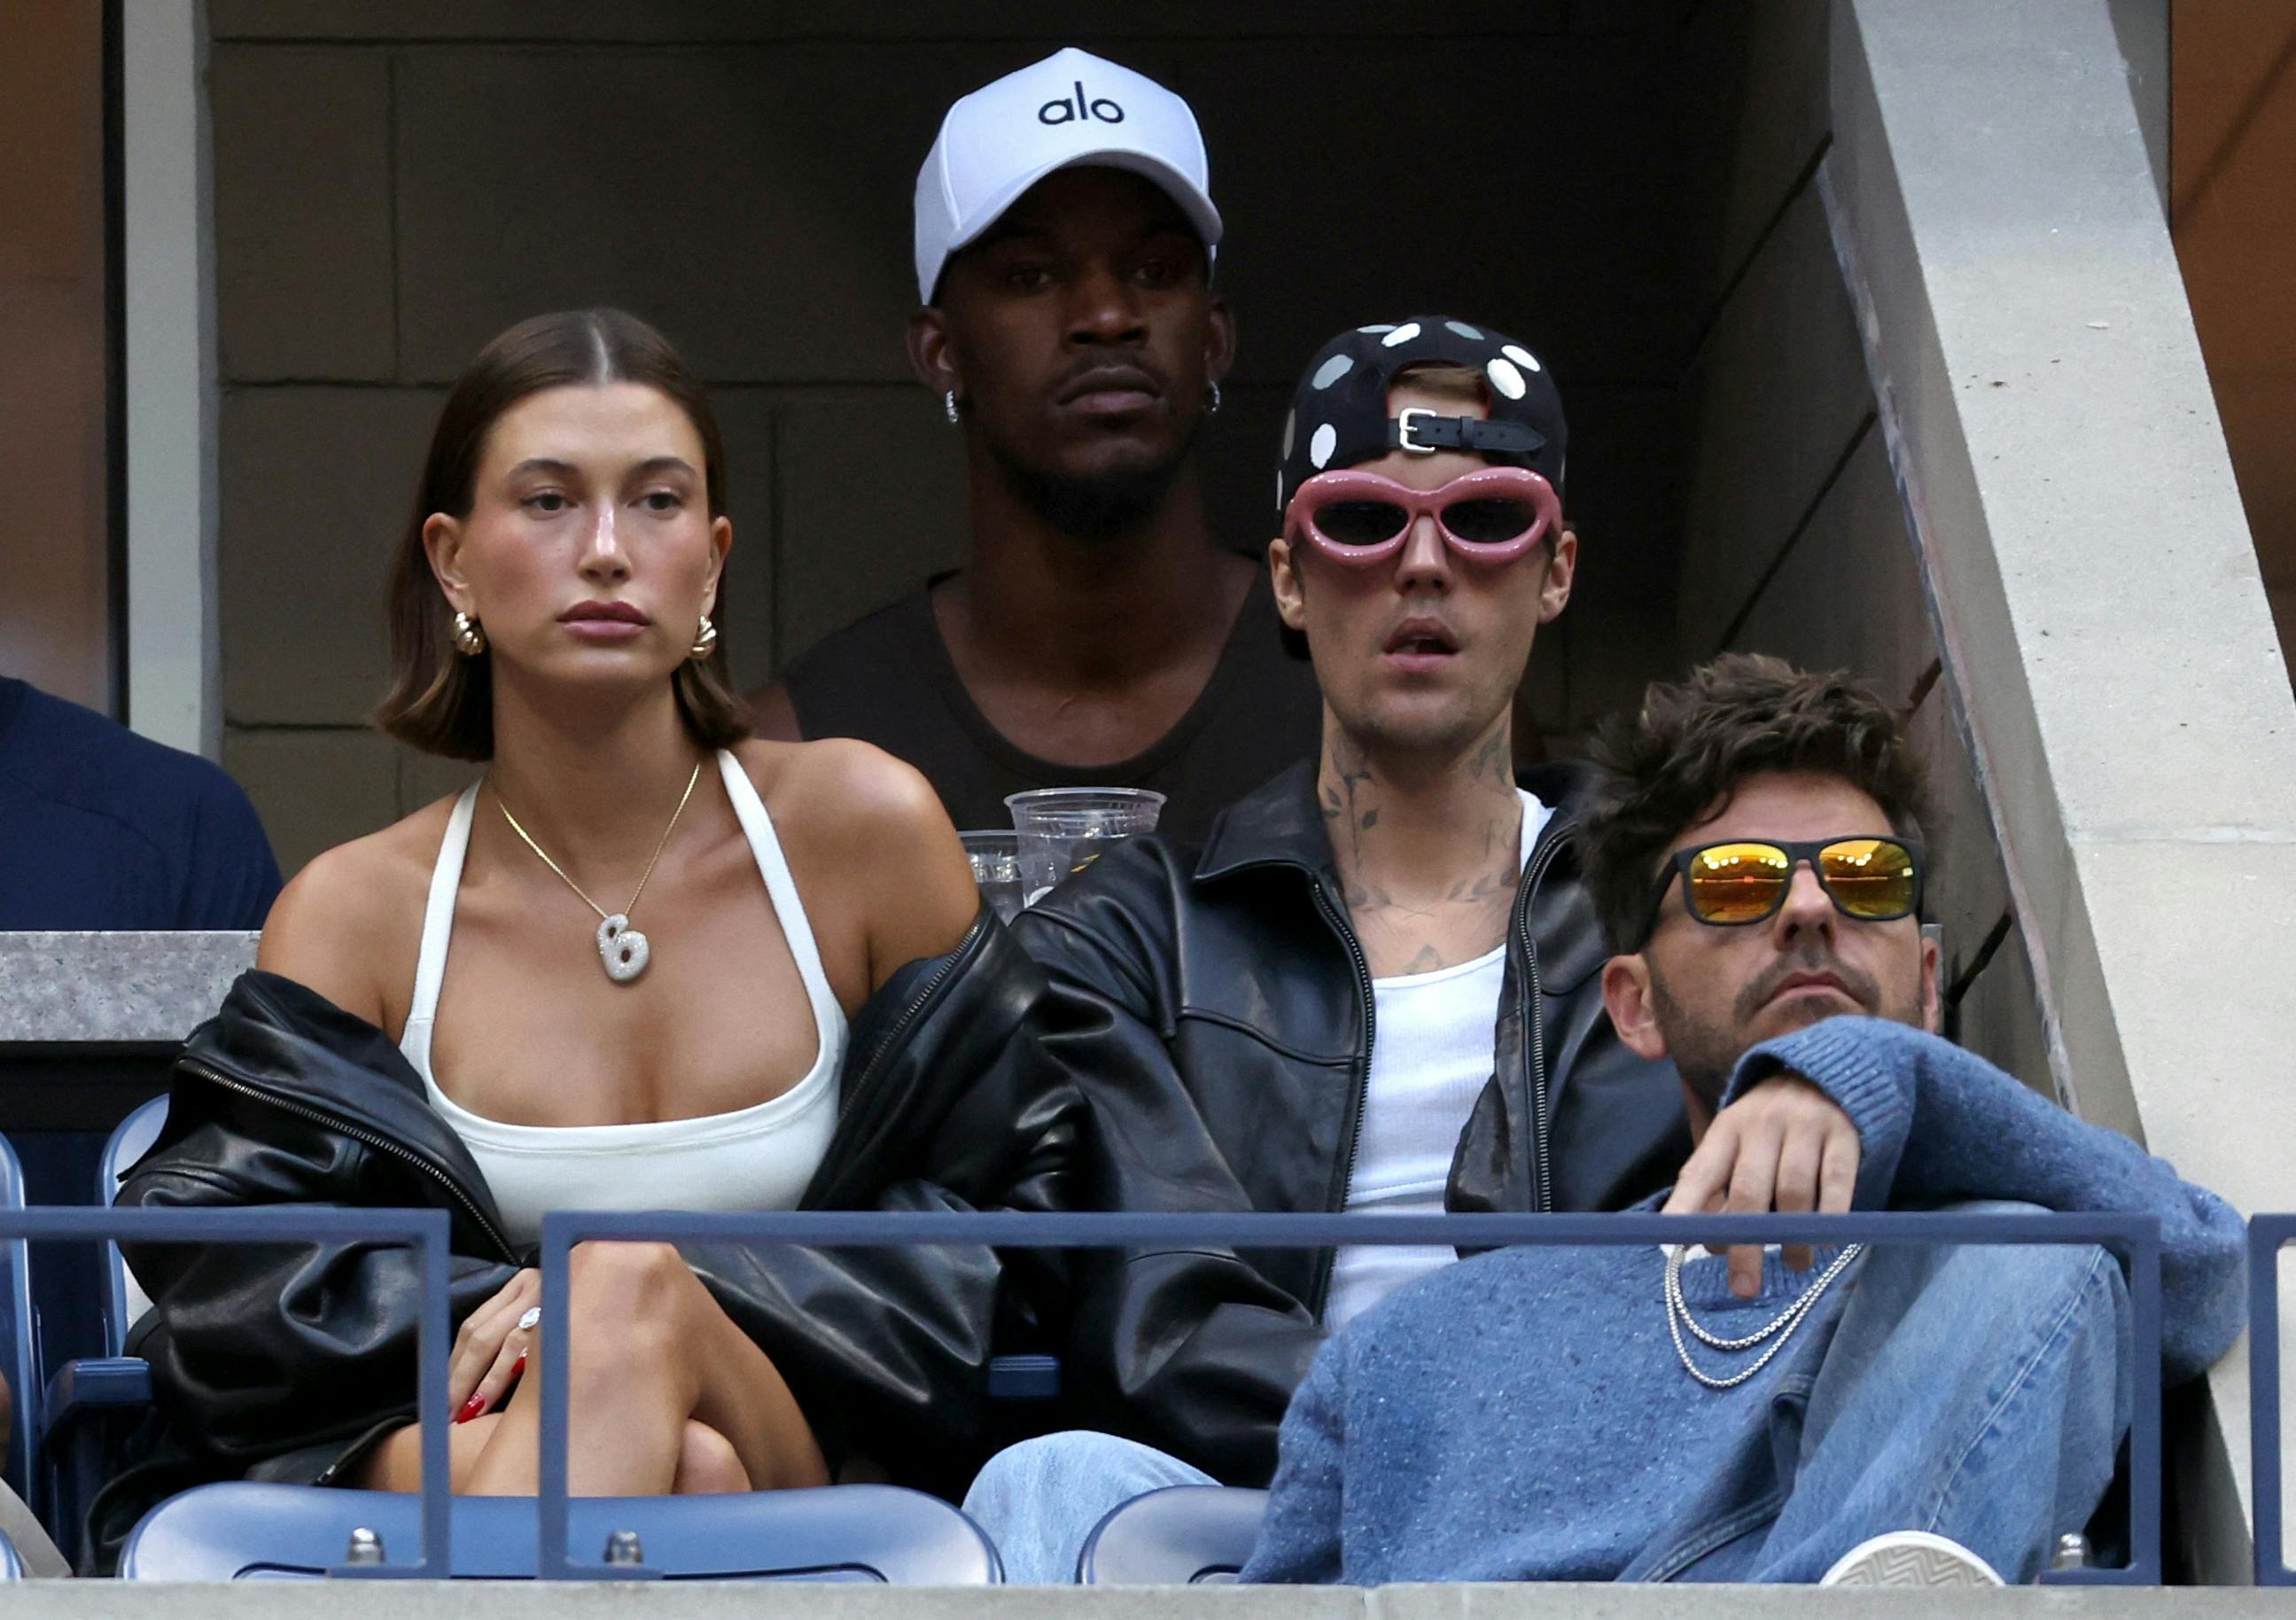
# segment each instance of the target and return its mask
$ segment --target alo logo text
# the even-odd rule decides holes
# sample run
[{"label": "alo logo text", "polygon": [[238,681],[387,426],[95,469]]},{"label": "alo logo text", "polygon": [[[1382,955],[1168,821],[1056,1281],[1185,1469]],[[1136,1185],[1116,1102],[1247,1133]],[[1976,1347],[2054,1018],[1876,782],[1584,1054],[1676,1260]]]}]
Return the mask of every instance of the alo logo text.
[{"label": "alo logo text", "polygon": [[1037,115],[1040,123],[1055,126],[1073,121],[1096,119],[1111,123],[1123,122],[1126,114],[1120,105],[1109,98],[1086,99],[1081,81],[1076,81],[1073,97],[1048,101],[1039,108]]}]

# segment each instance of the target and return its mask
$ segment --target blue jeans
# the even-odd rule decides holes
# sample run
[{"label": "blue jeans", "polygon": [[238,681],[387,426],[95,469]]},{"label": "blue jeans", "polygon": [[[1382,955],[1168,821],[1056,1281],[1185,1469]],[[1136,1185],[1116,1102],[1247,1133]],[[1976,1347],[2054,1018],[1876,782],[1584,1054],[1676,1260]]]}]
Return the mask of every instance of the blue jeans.
[{"label": "blue jeans", "polygon": [[[2083,1526],[2109,1484],[2134,1404],[2133,1335],[2125,1282],[2112,1254],[2091,1246],[1891,1246],[1870,1250],[1855,1270],[1849,1295],[1830,1335],[1805,1348],[1770,1394],[1770,1421],[1621,1575],[1621,1579],[1801,1583],[1818,1579],[1840,1553],[1873,1535],[1910,1528],[1942,1534],[1980,1552],[2013,1584],[2035,1580],[2057,1534]],[[1960,1208],[2034,1213],[2029,1205],[1986,1202]]]},{"label": "blue jeans", "polygon": [[1053,1585],[1074,1581],[1083,1544],[1100,1520],[1117,1507],[1145,1493],[1170,1485],[1218,1484],[1210,1476],[1149,1446],[1109,1435],[1080,1429],[1040,1436],[1014,1444],[991,1458],[972,1484],[962,1506],[1001,1550],[1007,1583]]},{"label": "blue jeans", "polygon": [[[2132,1336],[2121,1271],[2112,1255],[2091,1246],[1890,1246],[1871,1249],[1839,1284],[1848,1296],[1826,1332],[1812,1320],[1769,1391],[1767,1412],[1619,1576],[1628,1581],[1815,1582],[1841,1552],[1874,1534],[1911,1528],[1942,1534],[1973,1548],[2013,1583],[2033,1580],[2057,1533],[2082,1525],[2108,1485],[2133,1405]],[[964,1506],[1004,1551],[1009,1581],[1043,1583],[1071,1581],[1084,1541],[1104,1515],[1133,1496],[1169,1484],[1216,1483],[1199,1470],[1144,1445],[1100,1434],[1073,1431],[1028,1441],[995,1456],[976,1480]],[[1962,1208],[2031,1213],[2027,1205],[1973,1204]],[[1704,1394],[1684,1379],[1679,1398],[1694,1403]]]}]

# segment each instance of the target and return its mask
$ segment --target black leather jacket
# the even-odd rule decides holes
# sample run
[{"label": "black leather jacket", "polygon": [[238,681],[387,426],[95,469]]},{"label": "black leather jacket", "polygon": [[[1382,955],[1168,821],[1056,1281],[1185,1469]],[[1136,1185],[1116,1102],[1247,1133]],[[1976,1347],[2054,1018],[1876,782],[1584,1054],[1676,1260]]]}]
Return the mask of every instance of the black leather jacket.
[{"label": "black leather jacket", "polygon": [[[276,1205],[443,1207],[453,1216],[452,1296],[456,1324],[533,1258],[511,1247],[483,1175],[388,1035],[293,981],[254,971],[236,982],[218,1015],[193,1033],[176,1068],[165,1131],[123,1181],[120,1204],[167,1207]],[[383,1434],[413,1418],[420,1266],[412,1250],[316,1242],[294,1246],[126,1245],[129,1262],[156,1303],[129,1348],[149,1359],[162,1410],[214,1476],[331,1480]],[[1075,1092],[1041,1057],[1042,974],[986,910],[952,954],[906,966],[855,1016],[832,1139],[800,1207],[905,1211],[1060,1208],[1082,1114]],[[983,1387],[1002,1268],[993,1250],[944,1247],[816,1251],[718,1244],[681,1246],[685,1257],[726,1312],[775,1360],[832,1460],[857,1451],[908,1483],[957,1491],[985,1449]]]},{"label": "black leather jacket", "polygon": [[[1374,1038],[1372,977],[1347,917],[1307,762],[1224,811],[1201,849],[1151,836],[1128,841],[1021,917],[1014,933],[1044,967],[1061,1004],[1047,1040],[1094,1114],[1074,1191],[1081,1207],[1142,1211],[1325,1212],[1344,1208]],[[1620,1208],[1671,1182],[1691,1148],[1672,1065],[1637,1059],[1619,1042],[1600,999],[1600,933],[1575,862],[1571,813],[1585,780],[1573,768],[1551,768],[1521,778],[1555,813],[1537,841],[1514,907],[1495,1038],[1495,1071],[1459,1139],[1446,1201],[1455,1213]],[[1329,1251],[1134,1251],[1076,1253],[1066,1390],[1072,1419],[1162,1448],[1232,1484],[1265,1484],[1275,1468],[1277,1423],[1318,1346],[1334,1255]]]}]

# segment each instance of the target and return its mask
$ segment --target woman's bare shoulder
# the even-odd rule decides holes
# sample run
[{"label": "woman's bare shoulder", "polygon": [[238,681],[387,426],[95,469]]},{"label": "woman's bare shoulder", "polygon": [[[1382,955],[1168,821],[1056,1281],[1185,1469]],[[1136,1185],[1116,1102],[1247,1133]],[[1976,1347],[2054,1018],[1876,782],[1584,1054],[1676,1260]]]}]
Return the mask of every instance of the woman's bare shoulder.
[{"label": "woman's bare shoulder", "polygon": [[257,965],[305,984],[359,1016],[381,1024],[390,988],[411,975],[419,944],[428,886],[454,801],[447,798],[374,833],[330,849],[310,860],[284,888],[266,917]]},{"label": "woman's bare shoulder", "polygon": [[870,744],[849,738],[788,744],[753,738],[736,746],[735,755],[777,823],[802,823],[787,829],[812,842],[864,844],[891,835],[923,836],[950,826],[946,813],[930,782],[913,767]]},{"label": "woman's bare shoulder", "polygon": [[980,905],[963,848],[936,791],[919,771],[873,745],[847,738],[796,744],[750,741],[735,751],[766,804],[802,884],[835,896],[858,922],[867,960],[867,989],[873,991],[902,963],[946,952],[961,941]]}]

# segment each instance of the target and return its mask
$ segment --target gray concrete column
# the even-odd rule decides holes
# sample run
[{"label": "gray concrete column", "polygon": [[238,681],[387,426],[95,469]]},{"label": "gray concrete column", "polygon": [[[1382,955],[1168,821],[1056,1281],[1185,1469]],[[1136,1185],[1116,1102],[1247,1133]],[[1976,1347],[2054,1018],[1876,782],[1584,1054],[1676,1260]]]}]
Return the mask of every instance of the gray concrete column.
[{"label": "gray concrete column", "polygon": [[[2296,975],[2288,958],[2296,892],[2296,714],[2106,0],[1840,0],[1833,37],[1833,145],[1826,181],[1897,475],[1915,519],[1945,654],[1961,693],[2047,1021],[2062,1092],[2082,1114],[2128,1131],[2249,1213],[2296,1206],[2290,1146],[2296,1139]],[[2202,1509],[2194,1553],[2210,1579],[2240,1580],[2247,1564],[2248,1451],[2245,1345],[2211,1375],[2212,1417],[2185,1467]]]},{"label": "gray concrete column", "polygon": [[207,36],[201,0],[148,0],[121,10],[121,244],[126,456],[127,720],[143,735],[190,752],[217,757],[221,736],[216,547],[217,527],[215,424],[217,377],[205,86]]}]

